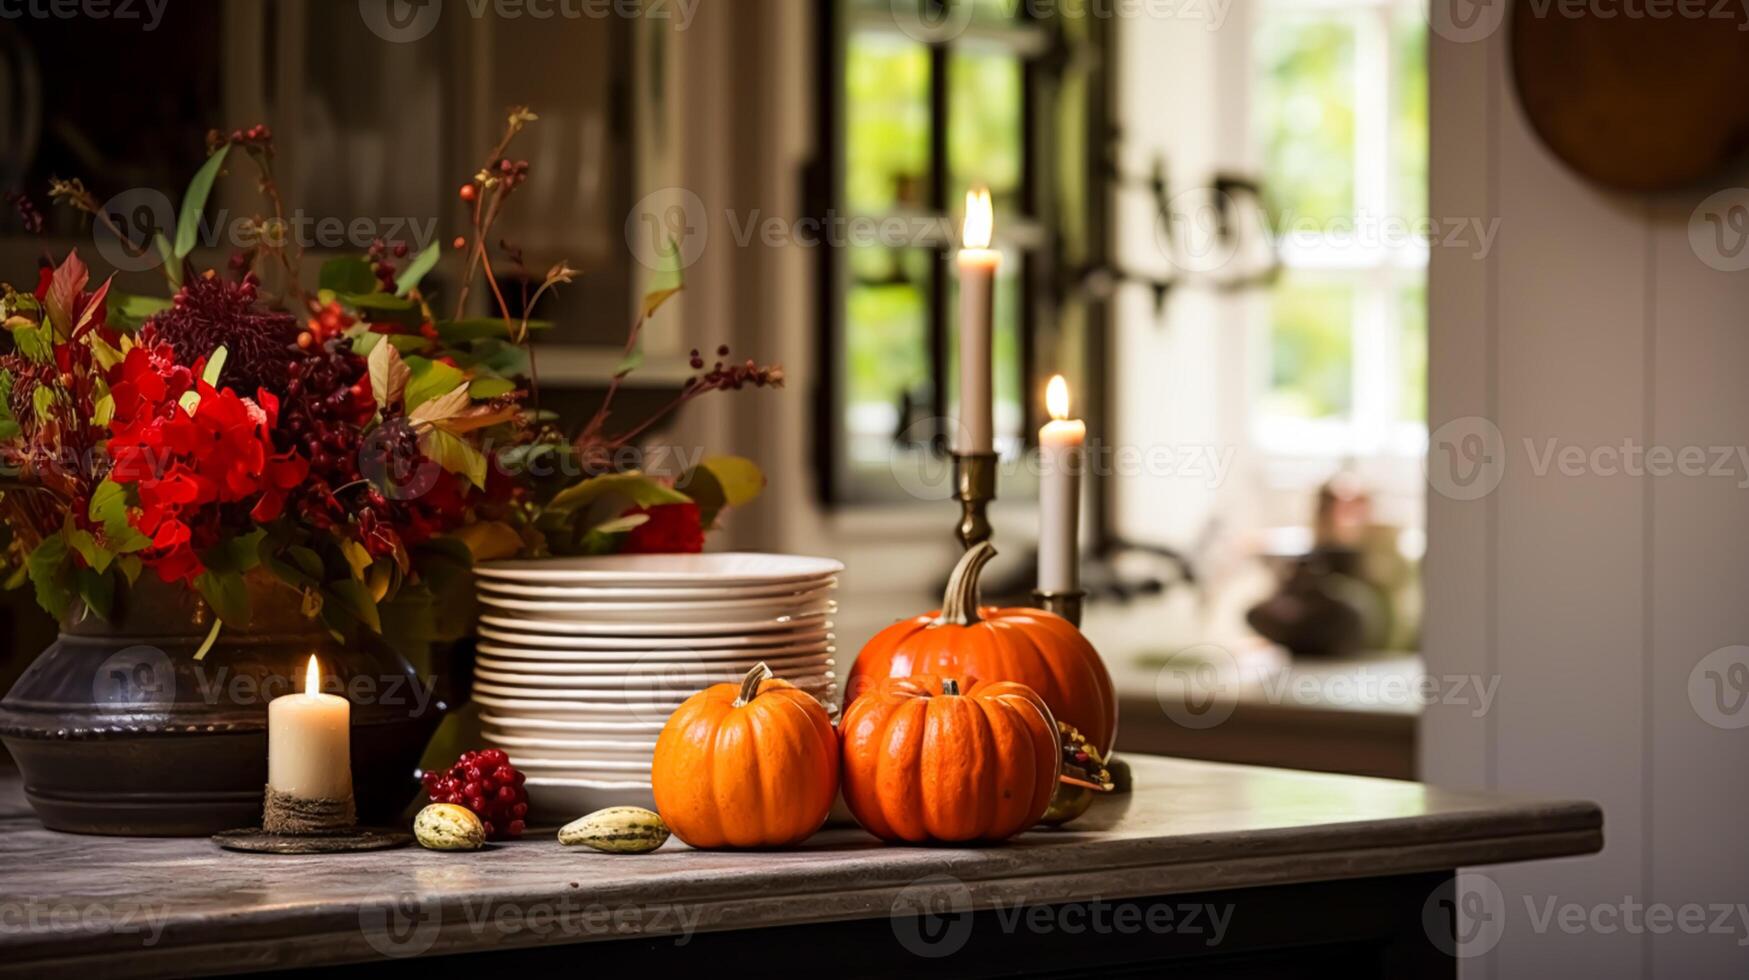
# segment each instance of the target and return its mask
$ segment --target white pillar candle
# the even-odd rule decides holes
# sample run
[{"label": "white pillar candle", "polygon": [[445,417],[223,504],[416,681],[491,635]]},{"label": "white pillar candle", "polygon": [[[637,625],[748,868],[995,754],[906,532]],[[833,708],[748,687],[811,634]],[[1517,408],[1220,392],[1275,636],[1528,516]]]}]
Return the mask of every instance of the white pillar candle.
[{"label": "white pillar candle", "polygon": [[1039,434],[1040,449],[1038,587],[1041,591],[1067,592],[1079,589],[1078,523],[1082,456],[1086,435],[1085,422],[1068,418],[1069,396],[1065,379],[1058,374],[1052,378],[1047,389],[1047,408],[1053,420],[1042,427]]},{"label": "white pillar candle", "polygon": [[346,800],[354,795],[350,764],[350,704],[345,698],[321,692],[317,662],[313,655],[308,664],[304,693],[278,696],[268,704],[269,787],[277,793],[304,800]]},{"label": "white pillar candle", "polygon": [[993,231],[993,210],[987,189],[968,191],[962,234],[962,248],[955,256],[960,279],[959,357],[960,392],[957,430],[954,441],[954,450],[964,455],[993,452],[992,341],[995,279],[1001,262],[1000,253],[990,247]]}]

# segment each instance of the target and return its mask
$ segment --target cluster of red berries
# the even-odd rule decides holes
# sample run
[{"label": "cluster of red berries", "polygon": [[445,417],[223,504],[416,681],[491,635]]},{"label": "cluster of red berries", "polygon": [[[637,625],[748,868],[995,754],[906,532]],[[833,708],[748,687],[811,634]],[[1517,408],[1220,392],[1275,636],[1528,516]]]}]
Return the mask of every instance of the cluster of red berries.
[{"label": "cluster of red berries", "polygon": [[371,265],[373,273],[385,292],[395,293],[395,282],[398,270],[394,260],[403,259],[408,255],[409,249],[407,243],[398,241],[389,244],[380,238],[374,238],[369,246],[367,258]]},{"label": "cluster of red berries", "polygon": [[[350,340],[329,334],[329,325],[323,322],[335,308],[331,307],[310,321],[310,329],[299,336],[302,356],[287,367],[286,394],[281,406],[280,427],[290,436],[291,446],[310,460],[311,470],[307,481],[295,491],[298,510],[317,527],[326,528],[345,517],[349,508],[335,497],[335,489],[358,481],[358,450],[361,428],[375,411],[366,362],[352,352]],[[316,342],[317,333],[327,338]]]},{"label": "cluster of red berries", "polygon": [[[329,302],[315,315],[307,319],[304,331],[299,334],[297,341],[300,349],[307,351],[324,344],[329,340],[342,338],[345,331],[357,322],[357,318],[348,313],[338,302]],[[368,388],[364,393],[369,394]]]},{"label": "cluster of red berries", "polygon": [[465,806],[481,819],[488,840],[518,839],[524,831],[528,804],[524,775],[511,765],[506,753],[498,748],[464,752],[448,770],[426,772],[423,777],[424,789],[432,802]]},{"label": "cluster of red berries", "polygon": [[[781,365],[761,365],[752,359],[747,359],[741,364],[727,364],[722,358],[728,358],[731,349],[726,345],[719,345],[715,352],[718,358],[710,370],[692,381],[693,386],[700,389],[727,390],[738,390],[748,385],[756,387],[781,387],[784,376]],[[689,365],[695,370],[704,370],[705,362],[702,354],[697,348],[690,351]]]},{"label": "cluster of red berries", "polygon": [[215,150],[221,145],[228,144],[249,147],[271,148],[273,137],[271,129],[263,124],[257,124],[245,129],[234,130],[227,136],[216,130],[210,130],[207,135],[207,143],[210,151]]}]

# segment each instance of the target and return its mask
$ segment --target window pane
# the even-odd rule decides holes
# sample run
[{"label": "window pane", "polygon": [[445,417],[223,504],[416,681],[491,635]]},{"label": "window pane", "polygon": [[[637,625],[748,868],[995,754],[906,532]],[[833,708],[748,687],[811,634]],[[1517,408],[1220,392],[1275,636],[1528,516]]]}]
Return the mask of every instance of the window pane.
[{"label": "window pane", "polygon": [[[1021,354],[1019,267],[1022,256],[1005,250],[995,289],[994,331],[992,349],[992,378],[994,435],[997,451],[1011,457],[1021,449],[1025,422]],[[947,371],[950,410],[957,418],[959,390],[959,308],[958,277],[950,279],[948,361]]]},{"label": "window pane", "polygon": [[998,52],[955,52],[949,63],[949,209],[956,212],[969,186],[980,184],[990,187],[999,218],[1017,213],[1022,161],[1022,70],[1017,58]]},{"label": "window pane", "polygon": [[1410,222],[1418,221],[1426,215],[1428,124],[1426,41],[1428,29],[1423,19],[1412,11],[1400,11],[1394,25],[1393,40],[1398,76],[1393,92],[1392,166],[1391,170],[1393,203],[1398,214]]},{"label": "window pane", "polygon": [[1355,208],[1354,177],[1355,109],[1354,73],[1355,39],[1353,27],[1345,18],[1271,16],[1262,21],[1254,37],[1258,87],[1254,120],[1279,228],[1283,219],[1318,222],[1352,214]]},{"label": "window pane", "polygon": [[928,265],[934,253],[923,250],[896,250],[874,247],[848,249],[851,280],[846,296],[846,425],[850,465],[886,467],[896,438],[926,439],[932,434],[912,425],[932,415],[927,330]]},{"label": "window pane", "polygon": [[885,33],[855,33],[849,39],[846,72],[846,194],[851,210],[863,213],[878,213],[901,207],[923,208],[929,175],[928,146],[929,120],[928,93],[930,72],[927,51],[922,45]]},{"label": "window pane", "polygon": [[1426,287],[1422,281],[1399,291],[1399,344],[1402,398],[1399,409],[1401,421],[1425,423],[1427,408],[1427,328]]},{"label": "window pane", "polygon": [[1351,288],[1343,284],[1322,282],[1289,275],[1276,289],[1273,297],[1270,389],[1266,398],[1265,413],[1310,419],[1346,416],[1352,405],[1352,329],[1354,302]]}]

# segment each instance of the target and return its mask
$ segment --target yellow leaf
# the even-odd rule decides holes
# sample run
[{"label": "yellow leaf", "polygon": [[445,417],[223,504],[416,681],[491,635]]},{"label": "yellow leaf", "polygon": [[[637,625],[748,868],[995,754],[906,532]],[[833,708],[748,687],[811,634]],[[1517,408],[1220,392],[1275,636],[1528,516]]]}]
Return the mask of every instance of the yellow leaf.
[{"label": "yellow leaf", "polygon": [[354,577],[363,581],[367,572],[373,564],[373,560],[367,549],[354,539],[342,539],[340,546],[342,552],[353,572]]},{"label": "yellow leaf", "polygon": [[464,526],[451,533],[452,537],[459,539],[466,545],[476,562],[513,557],[522,551],[523,542],[516,530],[505,522],[479,522]]}]

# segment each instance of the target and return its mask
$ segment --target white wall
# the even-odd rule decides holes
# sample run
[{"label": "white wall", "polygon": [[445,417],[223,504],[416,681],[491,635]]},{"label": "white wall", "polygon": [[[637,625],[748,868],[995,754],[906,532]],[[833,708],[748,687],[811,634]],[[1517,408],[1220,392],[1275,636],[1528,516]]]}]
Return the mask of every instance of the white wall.
[{"label": "white wall", "polygon": [[[1742,831],[1749,732],[1708,725],[1688,696],[1691,670],[1717,648],[1748,642],[1749,497],[1740,463],[1731,477],[1630,475],[1588,465],[1576,476],[1536,466],[1549,441],[1578,447],[1743,446],[1749,405],[1740,367],[1749,363],[1749,274],[1711,268],[1689,244],[1690,216],[1702,198],[1749,175],[1647,201],[1590,187],[1548,154],[1525,122],[1510,83],[1505,30],[1465,44],[1435,36],[1431,50],[1431,214],[1437,219],[1499,219],[1492,249],[1433,248],[1430,294],[1431,479],[1425,644],[1431,674],[1499,678],[1493,710],[1476,719],[1464,705],[1432,706],[1422,722],[1422,776],[1430,782],[1596,800],[1604,807],[1606,847],[1599,857],[1483,871],[1502,893],[1504,933],[1492,951],[1468,963],[1469,977],[1741,976],[1749,926],[1732,914],[1730,934],[1651,934],[1643,926],[1605,930],[1623,904],[1703,905],[1749,901],[1749,839]],[[1445,480],[1446,441],[1489,430],[1478,418],[1498,427],[1499,486],[1475,500]],[[1537,924],[1551,902],[1604,916],[1575,934]]]}]

